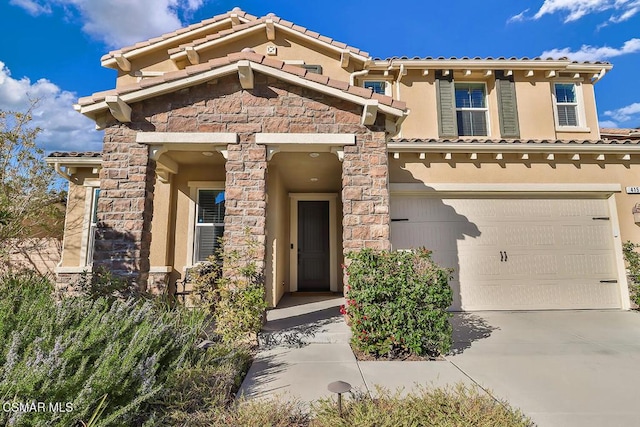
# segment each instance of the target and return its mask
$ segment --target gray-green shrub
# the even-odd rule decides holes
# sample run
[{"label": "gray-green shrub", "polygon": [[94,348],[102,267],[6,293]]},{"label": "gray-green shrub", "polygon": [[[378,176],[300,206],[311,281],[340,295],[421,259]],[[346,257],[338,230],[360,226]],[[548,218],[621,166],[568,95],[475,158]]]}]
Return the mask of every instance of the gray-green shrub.
[{"label": "gray-green shrub", "polygon": [[72,412],[0,412],[0,425],[74,425],[78,422],[89,420],[103,397],[107,396],[102,414],[96,425],[136,425],[153,418],[154,402],[162,397],[168,376],[173,372],[194,363],[199,356],[194,349],[204,327],[205,317],[201,311],[162,311],[153,301],[76,298],[64,298],[58,303],[52,297],[52,286],[47,280],[33,275],[23,274],[0,278],[0,348],[0,396],[4,402],[57,402],[70,403],[73,408]]},{"label": "gray-green shrub", "polygon": [[629,284],[631,300],[637,305],[640,306],[640,254],[636,250],[640,245],[628,241],[623,244],[623,253],[627,266],[631,283]]},{"label": "gray-green shrub", "polygon": [[423,249],[408,251],[375,251],[367,249],[347,254],[347,258],[352,260],[346,270],[348,277],[348,286],[346,290],[346,303],[343,312],[348,315],[351,325],[353,346],[361,351],[379,356],[412,353],[418,355],[435,355],[448,352],[452,342],[452,330],[449,320],[451,314],[446,310],[452,304],[452,291],[448,283],[451,271],[439,266],[432,260],[430,251]]}]

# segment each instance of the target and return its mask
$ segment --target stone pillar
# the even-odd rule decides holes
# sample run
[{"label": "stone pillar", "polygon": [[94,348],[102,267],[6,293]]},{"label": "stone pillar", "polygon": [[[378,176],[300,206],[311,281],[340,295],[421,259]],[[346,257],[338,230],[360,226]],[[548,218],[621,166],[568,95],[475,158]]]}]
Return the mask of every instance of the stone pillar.
[{"label": "stone pillar", "polygon": [[257,252],[255,258],[259,271],[264,271],[266,252],[266,171],[267,167],[266,152],[266,146],[256,145],[254,134],[240,134],[240,143],[228,145],[228,157],[226,163],[225,201],[225,251],[240,250],[246,247],[246,237],[244,229],[248,228],[252,239],[256,240],[258,244]]},{"label": "stone pillar", "polygon": [[388,159],[387,155],[385,133],[380,131],[375,131],[357,134],[355,146],[345,146],[342,174],[343,230],[343,249],[345,254],[350,251],[368,248],[383,250],[390,250],[390,231],[388,179]]},{"label": "stone pillar", "polygon": [[123,125],[114,125],[105,130],[102,166],[100,173],[100,194],[97,209],[98,224],[95,238],[94,253],[94,269],[104,267],[114,275],[123,278],[142,291],[146,289],[149,271],[149,259],[151,236],[151,225],[155,171],[155,162],[149,160],[149,147],[136,143],[136,132]]}]

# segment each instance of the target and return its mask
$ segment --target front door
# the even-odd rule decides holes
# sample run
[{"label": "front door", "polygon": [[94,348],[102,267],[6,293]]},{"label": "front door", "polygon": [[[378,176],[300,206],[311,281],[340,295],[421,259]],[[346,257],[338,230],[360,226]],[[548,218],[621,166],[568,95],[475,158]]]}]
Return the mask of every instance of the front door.
[{"label": "front door", "polygon": [[330,255],[329,232],[329,201],[298,201],[298,291],[328,291],[330,287]]}]

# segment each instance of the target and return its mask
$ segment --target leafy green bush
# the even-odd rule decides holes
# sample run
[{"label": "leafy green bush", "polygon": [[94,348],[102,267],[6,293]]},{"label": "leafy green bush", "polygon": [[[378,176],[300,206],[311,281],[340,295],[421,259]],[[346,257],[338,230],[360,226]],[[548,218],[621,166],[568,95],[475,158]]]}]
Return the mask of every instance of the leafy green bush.
[{"label": "leafy green bush", "polygon": [[240,249],[230,250],[225,250],[225,241],[221,238],[220,247],[215,256],[211,257],[205,268],[198,269],[195,274],[195,291],[199,298],[200,304],[213,313],[216,322],[216,331],[225,343],[232,343],[238,340],[243,340],[250,336],[257,340],[257,333],[261,330],[267,305],[265,298],[264,273],[258,266],[257,261],[258,242],[250,235],[249,230],[245,229],[245,243]]},{"label": "leafy green bush", "polygon": [[377,389],[378,398],[372,399],[367,394],[351,400],[347,399],[344,404],[343,417],[338,414],[335,401],[329,399],[318,402],[314,407],[314,416],[311,427],[348,427],[352,426],[367,427],[426,426],[451,427],[529,427],[535,424],[519,410],[511,408],[506,402],[500,402],[485,394],[479,392],[477,388],[459,384],[450,389],[435,388],[420,388],[414,393],[401,397],[399,392],[392,393],[383,389]]},{"label": "leafy green bush", "polygon": [[640,244],[635,244],[629,241],[623,243],[623,253],[627,266],[631,282],[629,287],[632,301],[637,305],[640,306],[640,254],[635,250],[640,247]]},{"label": "leafy green bush", "polygon": [[65,298],[56,303],[52,297],[53,286],[46,280],[29,274],[0,277],[0,362],[0,394],[5,402],[58,402],[69,403],[74,410],[67,412],[0,412],[0,425],[74,425],[80,421],[88,421],[99,407],[105,395],[101,415],[94,425],[138,425],[144,420],[152,420],[158,408],[152,404],[163,396],[167,379],[172,372],[195,364],[201,357],[194,344],[200,339],[205,323],[205,314],[201,311],[162,311],[153,301],[76,298]]},{"label": "leafy green bush", "polygon": [[446,311],[452,302],[452,291],[448,284],[451,271],[440,267],[432,261],[430,251],[423,249],[411,251],[375,251],[366,249],[359,252],[352,252],[346,255],[352,261],[347,268],[348,284],[346,291],[347,303],[343,310],[350,320],[353,335],[352,344],[356,349],[378,356],[395,356],[408,353],[432,356],[448,352],[452,342],[452,329],[448,319],[452,316]]}]

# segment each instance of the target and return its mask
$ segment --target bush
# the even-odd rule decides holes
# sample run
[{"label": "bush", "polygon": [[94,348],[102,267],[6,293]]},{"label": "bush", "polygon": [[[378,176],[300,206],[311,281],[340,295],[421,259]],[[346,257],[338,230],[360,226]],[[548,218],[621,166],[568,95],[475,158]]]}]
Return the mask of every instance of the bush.
[{"label": "bush", "polygon": [[202,352],[195,347],[205,325],[205,315],[200,311],[161,311],[154,302],[137,300],[111,300],[101,297],[94,300],[82,297],[66,298],[56,303],[52,297],[53,287],[47,280],[26,274],[0,278],[0,356],[0,394],[6,402],[58,402],[69,403],[74,410],[70,412],[0,412],[0,425],[74,425],[80,421],[88,421],[97,409],[105,396],[102,413],[95,425],[140,425],[142,421],[152,419],[158,408],[152,404],[163,396],[167,379],[172,372],[197,363]]},{"label": "bush", "polygon": [[518,410],[510,407],[506,402],[494,400],[492,397],[478,391],[477,387],[470,387],[459,384],[449,389],[436,388],[432,389],[420,388],[415,392],[402,397],[399,392],[391,393],[384,389],[377,389],[378,398],[373,399],[365,395],[355,399],[345,400],[342,418],[338,413],[335,401],[328,399],[318,402],[314,407],[314,418],[310,426],[317,427],[348,427],[352,426],[369,427],[422,426],[455,427],[529,427],[535,424]]},{"label": "bush", "polygon": [[448,319],[452,316],[446,311],[452,302],[452,291],[448,284],[451,271],[440,267],[432,261],[430,251],[423,249],[411,251],[374,251],[366,249],[359,252],[352,252],[346,255],[352,261],[347,268],[348,286],[346,290],[347,304],[343,309],[350,319],[353,336],[352,343],[355,349],[377,356],[395,356],[408,353],[433,356],[448,352],[452,342],[452,329]]},{"label": "bush", "polygon": [[198,294],[200,305],[211,311],[215,319],[216,331],[227,344],[252,336],[257,342],[257,335],[263,326],[265,312],[267,305],[265,298],[264,274],[257,264],[258,241],[250,235],[249,230],[245,228],[245,243],[241,249],[231,250],[225,250],[225,242],[222,238],[216,255],[210,258],[206,264],[197,270],[194,275],[196,296]]},{"label": "bush", "polygon": [[631,283],[629,284],[631,300],[637,305],[640,306],[640,254],[635,250],[640,247],[640,244],[635,244],[629,241],[628,241],[623,244],[623,252],[625,260],[627,264],[628,272]]}]

